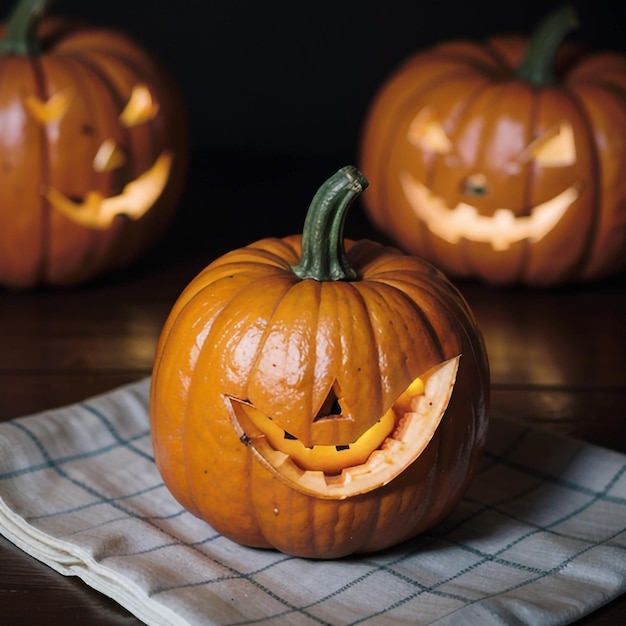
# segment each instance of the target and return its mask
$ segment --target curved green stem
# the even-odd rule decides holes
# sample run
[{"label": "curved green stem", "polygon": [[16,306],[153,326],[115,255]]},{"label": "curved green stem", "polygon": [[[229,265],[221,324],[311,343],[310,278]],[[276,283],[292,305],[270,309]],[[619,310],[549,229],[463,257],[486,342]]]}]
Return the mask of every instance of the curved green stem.
[{"label": "curved green stem", "polygon": [[310,278],[318,281],[339,280],[355,280],[356,272],[350,267],[346,257],[343,236],[344,225],[348,210],[351,204],[369,184],[366,178],[353,166],[346,166],[333,175],[319,188],[310,205],[304,224],[302,242],[302,253],[300,261],[291,268],[300,279]]},{"label": "curved green stem", "polygon": [[0,54],[11,54],[21,56],[29,56],[38,54],[41,49],[40,43],[36,36],[37,26],[44,15],[51,0],[19,0],[8,20],[4,37],[0,43]]},{"label": "curved green stem", "polygon": [[534,85],[539,86],[554,83],[553,69],[556,52],[566,34],[579,25],[578,17],[575,8],[569,5],[565,5],[550,14],[542,20],[534,32],[529,42],[524,58],[517,71],[518,77]]}]

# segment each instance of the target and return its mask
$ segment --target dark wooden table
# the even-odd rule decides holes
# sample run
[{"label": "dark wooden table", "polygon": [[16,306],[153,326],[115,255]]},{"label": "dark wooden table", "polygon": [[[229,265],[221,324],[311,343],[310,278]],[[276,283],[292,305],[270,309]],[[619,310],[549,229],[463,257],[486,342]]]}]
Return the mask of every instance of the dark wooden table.
[{"label": "dark wooden table", "polygon": [[[261,155],[194,155],[188,189],[178,217],[165,241],[126,272],[74,289],[13,292],[0,289],[0,421],[77,401],[149,375],[157,339],[167,314],[181,290],[213,257],[265,236],[281,236],[300,231],[309,202],[322,181],[345,163]],[[626,453],[626,281],[624,277],[604,283],[553,290],[498,289],[474,283],[457,283],[477,315],[486,340],[492,371],[492,406],[495,411]],[[104,625],[139,624],[138,619],[76,578],[64,578],[0,537],[0,625]],[[602,626],[626,624],[626,595],[582,620],[579,624]],[[357,204],[348,217],[345,234],[351,238],[372,237],[383,240],[371,227]]]}]

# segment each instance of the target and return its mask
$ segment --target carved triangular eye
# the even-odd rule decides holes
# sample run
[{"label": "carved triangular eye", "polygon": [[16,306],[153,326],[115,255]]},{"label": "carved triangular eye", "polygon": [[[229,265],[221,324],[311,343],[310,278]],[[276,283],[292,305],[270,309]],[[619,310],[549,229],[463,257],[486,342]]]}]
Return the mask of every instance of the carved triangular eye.
[{"label": "carved triangular eye", "polygon": [[426,152],[432,152],[440,154],[448,154],[452,149],[452,144],[436,114],[432,107],[424,107],[411,122],[408,132],[408,138],[410,142]]},{"label": "carved triangular eye", "polygon": [[319,420],[341,417],[344,413],[343,407],[341,406],[340,393],[341,393],[336,382],[335,385],[331,389],[327,397],[314,418],[314,422],[321,421]]},{"label": "carved triangular eye", "polygon": [[120,115],[119,118],[121,124],[126,127],[131,127],[136,126],[155,117],[158,111],[158,105],[154,100],[150,90],[145,84],[138,84],[133,87],[129,101]]},{"label": "carved triangular eye", "polygon": [[38,124],[43,125],[60,120],[65,114],[69,105],[72,95],[69,89],[57,91],[46,102],[35,95],[29,95],[24,98],[24,105],[27,112]]},{"label": "carved triangular eye", "polygon": [[541,166],[546,167],[562,167],[571,165],[576,162],[576,153],[573,129],[569,122],[563,121],[549,129],[539,137],[532,141],[525,150],[521,161],[526,162],[532,159]]}]

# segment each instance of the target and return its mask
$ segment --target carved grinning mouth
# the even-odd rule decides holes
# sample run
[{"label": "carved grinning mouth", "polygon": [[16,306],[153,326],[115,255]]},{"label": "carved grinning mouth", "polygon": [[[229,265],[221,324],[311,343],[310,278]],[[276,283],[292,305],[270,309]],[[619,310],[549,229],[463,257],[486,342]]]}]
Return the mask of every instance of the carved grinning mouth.
[{"label": "carved grinning mouth", "polygon": [[370,491],[386,484],[405,470],[425,449],[435,432],[444,414],[453,391],[460,355],[433,368],[416,379],[379,421],[349,446],[315,446],[307,448],[249,402],[229,396],[224,397],[233,427],[243,443],[249,446],[257,459],[276,476],[298,491],[326,499],[343,499]]},{"label": "carved grinning mouth", "polygon": [[490,243],[494,250],[506,250],[514,243],[525,240],[537,242],[547,235],[562,218],[567,210],[578,197],[580,192],[576,186],[569,187],[552,199],[534,207],[529,216],[517,217],[509,209],[503,208],[499,209],[491,216],[480,215],[475,207],[466,203],[459,203],[453,208],[448,208],[442,198],[436,195],[407,172],[402,172],[399,177],[405,195],[417,217],[421,219],[435,235],[453,244],[464,238],[473,241]]},{"label": "carved grinning mouth", "polygon": [[84,200],[75,202],[53,187],[48,188],[46,197],[50,204],[74,222],[89,228],[106,229],[110,227],[115,217],[123,215],[133,220],[138,220],[151,208],[161,195],[170,176],[172,161],[172,155],[168,152],[163,152],[150,168],[144,172],[133,181],[127,184],[121,194],[109,197],[103,197],[101,193],[96,191],[89,192]]}]

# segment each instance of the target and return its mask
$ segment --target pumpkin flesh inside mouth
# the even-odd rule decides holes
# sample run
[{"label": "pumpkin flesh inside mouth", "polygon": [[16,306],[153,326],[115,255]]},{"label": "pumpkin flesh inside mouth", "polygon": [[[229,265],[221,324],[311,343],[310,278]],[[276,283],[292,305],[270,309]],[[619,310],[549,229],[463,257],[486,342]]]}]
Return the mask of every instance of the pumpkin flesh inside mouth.
[{"label": "pumpkin flesh inside mouth", "polygon": [[249,446],[256,457],[277,477],[299,491],[322,498],[343,499],[379,488],[403,472],[425,449],[435,432],[444,414],[454,387],[460,355],[433,368],[414,380],[378,421],[349,445],[325,445],[305,446],[248,402],[227,395],[226,402],[233,425],[242,442]]}]

